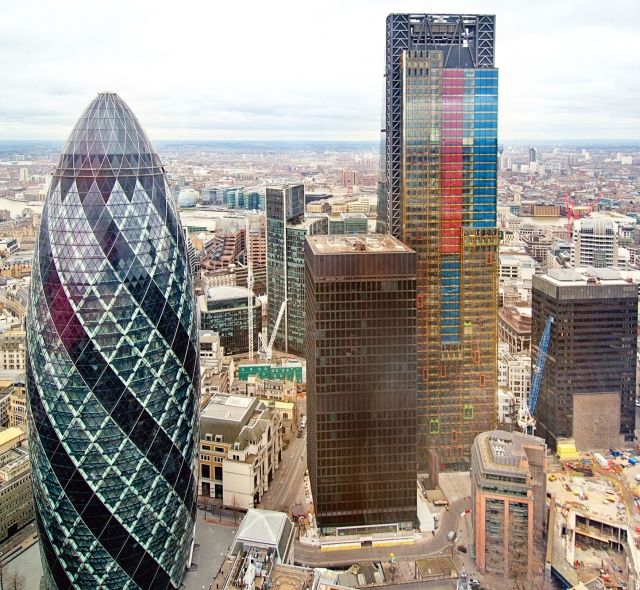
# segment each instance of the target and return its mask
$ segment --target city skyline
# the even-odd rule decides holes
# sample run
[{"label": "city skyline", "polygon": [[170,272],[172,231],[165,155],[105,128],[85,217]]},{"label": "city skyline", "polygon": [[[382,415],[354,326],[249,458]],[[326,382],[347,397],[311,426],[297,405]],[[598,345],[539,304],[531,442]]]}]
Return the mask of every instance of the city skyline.
[{"label": "city skyline", "polygon": [[[384,63],[384,19],[389,12],[418,12],[425,9],[414,2],[324,3],[322,9],[280,2],[276,8],[251,2],[235,6],[186,6],[178,13],[141,5],[127,8],[125,20],[117,8],[102,13],[100,28],[84,10],[67,11],[35,1],[8,6],[0,25],[1,51],[0,68],[5,82],[0,92],[0,137],[11,139],[64,139],[87,96],[107,87],[124,95],[148,123],[149,136],[155,139],[331,139],[376,140],[380,125],[380,92]],[[431,3],[428,8],[434,13],[451,11],[496,14],[501,43],[495,59],[501,75],[499,134],[503,139],[638,139],[640,132],[636,114],[640,84],[629,72],[634,64],[632,41],[638,18],[631,1],[618,2],[603,14],[598,2],[540,2],[530,6],[497,0],[478,3]],[[20,29],[27,20],[35,42]],[[64,25],[74,34],[62,37],[57,33]],[[146,25],[153,35],[139,35]],[[591,39],[606,39],[606,43],[594,43]]]}]

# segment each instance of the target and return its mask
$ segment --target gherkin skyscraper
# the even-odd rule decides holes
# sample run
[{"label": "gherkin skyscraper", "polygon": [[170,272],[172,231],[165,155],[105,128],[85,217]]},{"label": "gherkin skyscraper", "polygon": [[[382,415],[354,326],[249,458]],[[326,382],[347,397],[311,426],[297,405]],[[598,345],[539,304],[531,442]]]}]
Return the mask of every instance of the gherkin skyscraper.
[{"label": "gherkin skyscraper", "polygon": [[198,377],[197,336],[190,271],[184,234],[160,161],[134,114],[116,93],[101,93],[87,107],[71,133],[54,174],[45,203],[33,267],[31,297],[27,321],[29,425],[36,513],[47,588],[167,589],[179,587],[187,564],[194,531]]}]

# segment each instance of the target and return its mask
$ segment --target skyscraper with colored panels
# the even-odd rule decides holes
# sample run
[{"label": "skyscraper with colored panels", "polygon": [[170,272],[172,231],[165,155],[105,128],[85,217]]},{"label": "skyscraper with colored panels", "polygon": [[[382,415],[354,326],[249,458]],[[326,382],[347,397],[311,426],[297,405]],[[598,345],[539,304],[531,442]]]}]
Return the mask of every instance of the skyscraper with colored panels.
[{"label": "skyscraper with colored panels", "polygon": [[194,531],[195,501],[194,471],[197,448],[197,395],[199,374],[193,290],[184,235],[161,162],[131,110],[115,93],[102,93],[87,107],[69,137],[53,177],[44,207],[33,267],[30,305],[27,319],[29,427],[36,515],[47,588],[120,588],[167,589],[179,587],[186,567]]},{"label": "skyscraper with colored panels", "polygon": [[497,172],[497,71],[494,67],[494,16],[392,14],[387,19],[385,130],[383,135],[384,167],[379,193],[378,231],[391,233],[417,252],[418,442],[418,464],[423,468],[466,469],[470,461],[470,449],[476,434],[494,428],[496,420],[497,232],[496,224]]}]

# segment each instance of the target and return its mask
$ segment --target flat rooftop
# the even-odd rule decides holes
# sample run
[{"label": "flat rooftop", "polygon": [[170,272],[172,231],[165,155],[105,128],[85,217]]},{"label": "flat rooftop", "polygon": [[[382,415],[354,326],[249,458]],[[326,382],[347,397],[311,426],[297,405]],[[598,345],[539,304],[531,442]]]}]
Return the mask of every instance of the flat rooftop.
[{"label": "flat rooftop", "polygon": [[600,268],[586,267],[588,268],[568,269],[551,269],[545,274],[540,275],[540,278],[556,286],[583,286],[599,284],[614,285],[626,285],[630,282],[624,279],[618,270],[607,268]]},{"label": "flat rooftop", "polygon": [[258,399],[245,396],[241,396],[218,394],[213,396],[209,403],[202,412],[201,418],[213,419],[215,420],[233,422],[243,422],[248,415],[253,411],[253,406],[258,403]]},{"label": "flat rooftop", "polygon": [[479,434],[476,440],[481,454],[483,471],[520,473],[525,476],[529,474],[529,470],[525,446],[538,446],[545,447],[545,441],[541,438],[516,432],[496,431],[490,431]]},{"label": "flat rooftop", "polygon": [[412,252],[412,250],[400,241],[388,234],[370,234],[366,235],[353,236],[341,235],[327,235],[310,236],[306,239],[315,254],[343,254],[368,253]]}]

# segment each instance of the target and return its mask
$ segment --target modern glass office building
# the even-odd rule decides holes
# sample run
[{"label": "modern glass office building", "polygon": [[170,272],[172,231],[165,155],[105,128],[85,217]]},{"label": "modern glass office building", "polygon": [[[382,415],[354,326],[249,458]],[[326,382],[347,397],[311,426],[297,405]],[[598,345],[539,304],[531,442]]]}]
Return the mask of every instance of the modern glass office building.
[{"label": "modern glass office building", "polygon": [[303,356],[305,298],[304,292],[305,244],[306,235],[328,234],[328,222],[326,217],[304,218],[304,185],[290,185],[281,187],[266,187],[267,244],[268,333],[271,338],[283,301],[287,302],[274,344],[277,350]]},{"label": "modern glass office building", "polygon": [[495,17],[484,15],[391,14],[387,19],[385,120],[383,139],[383,168],[379,194],[378,231],[391,233],[417,253],[418,464],[430,468],[435,479],[439,469],[468,469],[470,462],[470,449],[476,435],[496,427],[497,339],[497,260],[498,234],[496,223],[497,177],[497,117],[498,73],[494,66]]},{"label": "modern glass office building", "polygon": [[116,93],[101,93],[87,107],[71,133],[54,173],[44,207],[34,259],[29,309],[27,318],[29,429],[37,523],[46,588],[123,588],[168,589],[180,587],[189,556],[194,531],[195,489],[194,469],[197,450],[197,395],[199,374],[193,288],[184,233],[160,161],[134,114]]},{"label": "modern glass office building", "polygon": [[307,362],[308,464],[316,518],[321,531],[327,533],[368,535],[378,532],[392,532],[417,527],[416,477],[416,332],[415,252],[389,235],[367,236],[311,236],[307,238],[305,255],[306,305],[305,357]]}]

